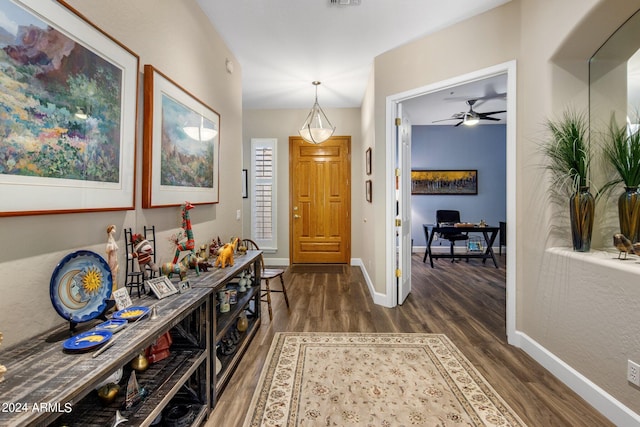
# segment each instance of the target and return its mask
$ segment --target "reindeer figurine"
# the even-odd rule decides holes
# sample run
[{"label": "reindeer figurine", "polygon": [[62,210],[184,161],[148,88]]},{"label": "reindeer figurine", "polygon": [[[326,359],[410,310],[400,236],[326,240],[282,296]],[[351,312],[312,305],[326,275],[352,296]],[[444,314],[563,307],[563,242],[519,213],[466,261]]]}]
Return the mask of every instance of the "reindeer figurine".
[{"label": "reindeer figurine", "polygon": [[[178,264],[178,260],[181,252],[186,251],[192,252],[187,256],[196,258],[195,247],[195,243],[189,212],[194,206],[190,202],[186,201],[184,205],[182,205],[182,227],[186,234],[187,240],[180,243],[178,236],[175,241],[176,246],[173,264]],[[200,272],[197,262],[195,268],[197,276]]]}]

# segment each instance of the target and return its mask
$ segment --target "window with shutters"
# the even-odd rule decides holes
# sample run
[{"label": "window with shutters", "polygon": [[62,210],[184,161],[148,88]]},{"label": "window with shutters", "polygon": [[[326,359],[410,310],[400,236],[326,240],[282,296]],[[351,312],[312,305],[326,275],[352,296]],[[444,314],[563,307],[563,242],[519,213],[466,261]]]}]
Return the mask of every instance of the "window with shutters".
[{"label": "window with shutters", "polygon": [[277,250],[276,217],[276,151],[277,139],[253,138],[251,142],[251,215],[252,219],[251,230],[252,238],[262,250]]}]

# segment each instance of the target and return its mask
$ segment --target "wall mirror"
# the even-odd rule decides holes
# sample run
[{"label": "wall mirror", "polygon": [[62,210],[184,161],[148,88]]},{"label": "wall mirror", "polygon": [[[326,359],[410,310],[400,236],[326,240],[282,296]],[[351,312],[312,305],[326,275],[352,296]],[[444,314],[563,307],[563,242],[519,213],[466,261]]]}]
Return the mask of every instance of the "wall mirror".
[{"label": "wall mirror", "polygon": [[591,130],[596,132],[607,127],[613,113],[618,123],[623,124],[625,120],[632,125],[632,129],[637,128],[640,111],[640,10],[625,22],[597,51],[591,58],[589,62],[589,109]]},{"label": "wall mirror", "polygon": [[[612,34],[590,59],[589,64],[589,114],[591,142],[600,146],[603,142],[601,137],[607,130],[613,115],[618,126],[628,125],[628,131],[635,132],[639,130],[640,104],[640,11],[637,11]],[[605,246],[611,245],[611,236],[621,230],[618,205],[615,201],[623,192],[623,185],[620,183],[620,189],[609,192],[609,202],[602,204],[598,226],[600,238]],[[595,181],[602,185],[613,178],[612,169],[600,158],[593,169]]]}]

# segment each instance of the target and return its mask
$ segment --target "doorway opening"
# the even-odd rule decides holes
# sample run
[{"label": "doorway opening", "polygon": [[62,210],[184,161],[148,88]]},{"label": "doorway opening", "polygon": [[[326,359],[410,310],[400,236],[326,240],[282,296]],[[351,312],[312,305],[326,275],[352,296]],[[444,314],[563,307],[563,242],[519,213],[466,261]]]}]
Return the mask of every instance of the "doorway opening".
[{"label": "doorway opening", "polygon": [[[411,99],[502,74],[507,75],[506,142],[506,221],[510,226],[507,235],[506,254],[506,324],[507,338],[509,342],[515,339],[516,299],[516,284],[515,280],[516,264],[515,252],[516,218],[516,175],[515,171],[516,153],[516,68],[515,61],[508,62],[419,88],[388,96],[386,104],[387,120],[386,149],[388,154],[386,165],[386,193],[387,239],[390,243],[387,247],[386,259],[387,283],[387,295],[390,299],[392,307],[398,304],[398,290],[395,285],[398,247],[396,243],[397,230],[394,226],[394,218],[412,216],[398,211],[398,206],[396,202],[396,160],[398,156],[396,138],[395,115],[398,110],[398,106]],[[402,173],[410,174],[410,171],[402,171]]]}]

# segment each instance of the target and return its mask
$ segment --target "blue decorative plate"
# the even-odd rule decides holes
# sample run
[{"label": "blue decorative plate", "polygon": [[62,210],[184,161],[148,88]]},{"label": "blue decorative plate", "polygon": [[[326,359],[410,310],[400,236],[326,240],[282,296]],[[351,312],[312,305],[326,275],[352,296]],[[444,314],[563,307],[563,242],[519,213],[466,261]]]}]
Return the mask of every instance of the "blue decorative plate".
[{"label": "blue decorative plate", "polygon": [[105,260],[99,255],[90,251],[82,250],[66,255],[55,268],[50,281],[50,297],[53,305],[58,314],[66,319],[77,323],[89,321],[99,316],[105,309],[112,292],[112,277],[110,268]]},{"label": "blue decorative plate", "polygon": [[129,321],[134,321],[142,317],[146,316],[150,311],[150,307],[140,306],[131,306],[125,309],[115,312],[112,317],[114,319],[121,319]]},{"label": "blue decorative plate", "polygon": [[95,328],[97,330],[105,330],[114,333],[118,332],[126,326],[128,322],[127,320],[112,319],[97,325]]},{"label": "blue decorative plate", "polygon": [[73,351],[77,352],[90,350],[102,345],[112,338],[112,332],[101,330],[91,330],[72,337],[63,342],[63,349],[69,351]]}]

